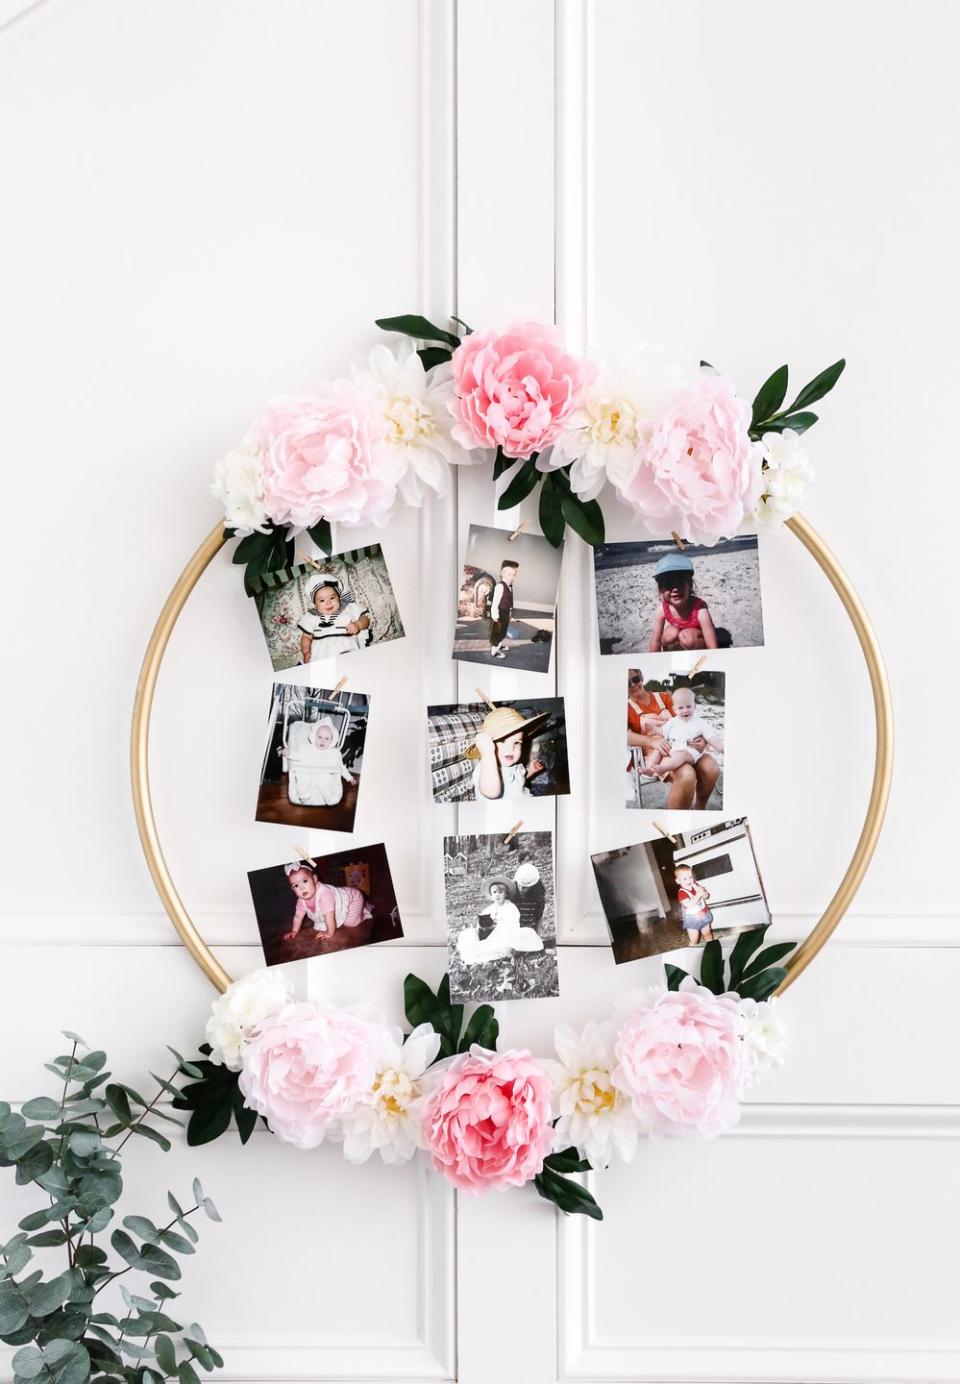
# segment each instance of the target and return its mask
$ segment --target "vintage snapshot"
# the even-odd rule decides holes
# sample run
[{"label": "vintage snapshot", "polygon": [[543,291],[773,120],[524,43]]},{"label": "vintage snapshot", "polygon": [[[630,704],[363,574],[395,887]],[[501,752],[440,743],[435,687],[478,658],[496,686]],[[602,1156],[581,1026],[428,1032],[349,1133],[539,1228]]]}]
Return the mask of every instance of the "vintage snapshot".
[{"label": "vintage snapshot", "polygon": [[591,856],[603,909],[610,930],[614,957],[618,964],[706,942],[769,924],[771,920],[746,818],[742,818],[701,829],[674,833],[675,843],[664,837]]},{"label": "vintage snapshot", "polygon": [[256,813],[256,820],[344,832],[353,831],[362,770],[370,700],[366,694],[345,689],[336,692],[300,684],[274,683],[272,694],[267,745],[262,765]]},{"label": "vintage snapshot", "polygon": [[505,834],[459,835],[444,837],[444,872],[451,995],[458,1001],[487,1001],[556,996],[558,991],[552,833],[520,831],[505,845]]},{"label": "vintage snapshot", "polygon": [[460,590],[453,659],[546,673],[549,668],[555,625],[555,612],[562,553],[541,536],[523,533],[514,537],[506,530],[471,524],[469,531]]},{"label": "vintage snapshot", "polygon": [[400,938],[403,932],[385,847],[381,843],[309,859],[295,859],[283,864],[247,873],[266,964],[276,965]]},{"label": "vintage snapshot", "polygon": [[376,544],[318,560],[318,564],[304,563],[277,575],[269,573],[260,578],[256,604],[271,661],[275,672],[402,638],[404,630],[381,546]]},{"label": "vintage snapshot", "polygon": [[640,669],[629,669],[627,676],[627,764],[626,807],[648,810],[723,810],[723,765],[726,676],[721,672],[701,670],[694,674],[676,673],[646,678]]},{"label": "vintage snapshot", "polygon": [[681,549],[673,539],[604,544],[593,548],[601,654],[677,652],[763,645],[764,641],[757,535],[753,534],[722,540],[710,547],[687,544]]},{"label": "vintage snapshot", "polygon": [[563,698],[539,698],[504,702],[437,705],[428,708],[428,749],[433,799],[436,803],[466,802],[558,795],[570,793]]}]

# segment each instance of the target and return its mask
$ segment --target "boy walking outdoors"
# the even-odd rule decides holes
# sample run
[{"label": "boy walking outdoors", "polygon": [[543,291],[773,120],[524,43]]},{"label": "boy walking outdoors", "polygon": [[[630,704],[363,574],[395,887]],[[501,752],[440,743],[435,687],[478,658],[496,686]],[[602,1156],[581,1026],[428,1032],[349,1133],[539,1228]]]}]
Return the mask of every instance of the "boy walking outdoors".
[{"label": "boy walking outdoors", "polygon": [[512,561],[504,561],[501,565],[499,579],[494,588],[489,612],[490,622],[489,640],[491,657],[501,659],[507,656],[507,638],[513,605],[513,585],[519,563]]}]

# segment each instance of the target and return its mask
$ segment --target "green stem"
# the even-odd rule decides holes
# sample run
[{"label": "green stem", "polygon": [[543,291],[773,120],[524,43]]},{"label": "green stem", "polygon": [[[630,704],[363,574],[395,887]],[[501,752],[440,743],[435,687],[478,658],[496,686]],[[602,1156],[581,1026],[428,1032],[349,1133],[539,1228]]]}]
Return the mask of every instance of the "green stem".
[{"label": "green stem", "polygon": [[[136,1266],[132,1265],[128,1265],[125,1269],[112,1274],[107,1277],[95,1291],[94,1297],[113,1281],[131,1271]],[[175,1217],[159,1231],[160,1236],[172,1229],[174,1225],[180,1221],[181,1217]],[[200,1209],[199,1203],[183,1214],[182,1219],[186,1219]]]}]

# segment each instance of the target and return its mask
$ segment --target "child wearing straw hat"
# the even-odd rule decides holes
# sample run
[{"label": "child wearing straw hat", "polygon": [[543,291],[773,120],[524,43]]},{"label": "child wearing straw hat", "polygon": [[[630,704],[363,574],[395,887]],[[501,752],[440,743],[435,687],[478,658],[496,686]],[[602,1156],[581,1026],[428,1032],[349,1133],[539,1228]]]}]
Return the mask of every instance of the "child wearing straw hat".
[{"label": "child wearing straw hat", "polygon": [[526,764],[529,740],[535,730],[541,729],[549,719],[549,713],[542,713],[525,719],[514,707],[493,707],[485,718],[473,744],[466,752],[466,758],[478,761],[472,777],[475,797],[494,800],[531,796],[527,781],[544,770],[544,763],[538,759]]}]

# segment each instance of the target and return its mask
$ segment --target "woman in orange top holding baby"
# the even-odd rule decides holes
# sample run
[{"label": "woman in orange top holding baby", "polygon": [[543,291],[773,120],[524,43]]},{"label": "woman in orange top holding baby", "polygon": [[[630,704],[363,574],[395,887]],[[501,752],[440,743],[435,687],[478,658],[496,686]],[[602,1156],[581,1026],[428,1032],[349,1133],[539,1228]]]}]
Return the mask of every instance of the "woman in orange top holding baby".
[{"label": "woman in orange top holding baby", "polygon": [[[631,670],[628,679],[628,702],[627,739],[628,747],[645,751],[654,749],[670,754],[669,742],[659,733],[664,724],[675,715],[673,701],[670,692],[650,692],[645,688],[641,670]],[[707,742],[702,737],[690,742],[694,749],[704,751],[695,764],[683,764],[669,773],[665,780],[669,785],[667,810],[704,810],[719,778],[719,766],[713,755],[708,752]],[[631,759],[627,766],[628,771],[633,768]]]}]

